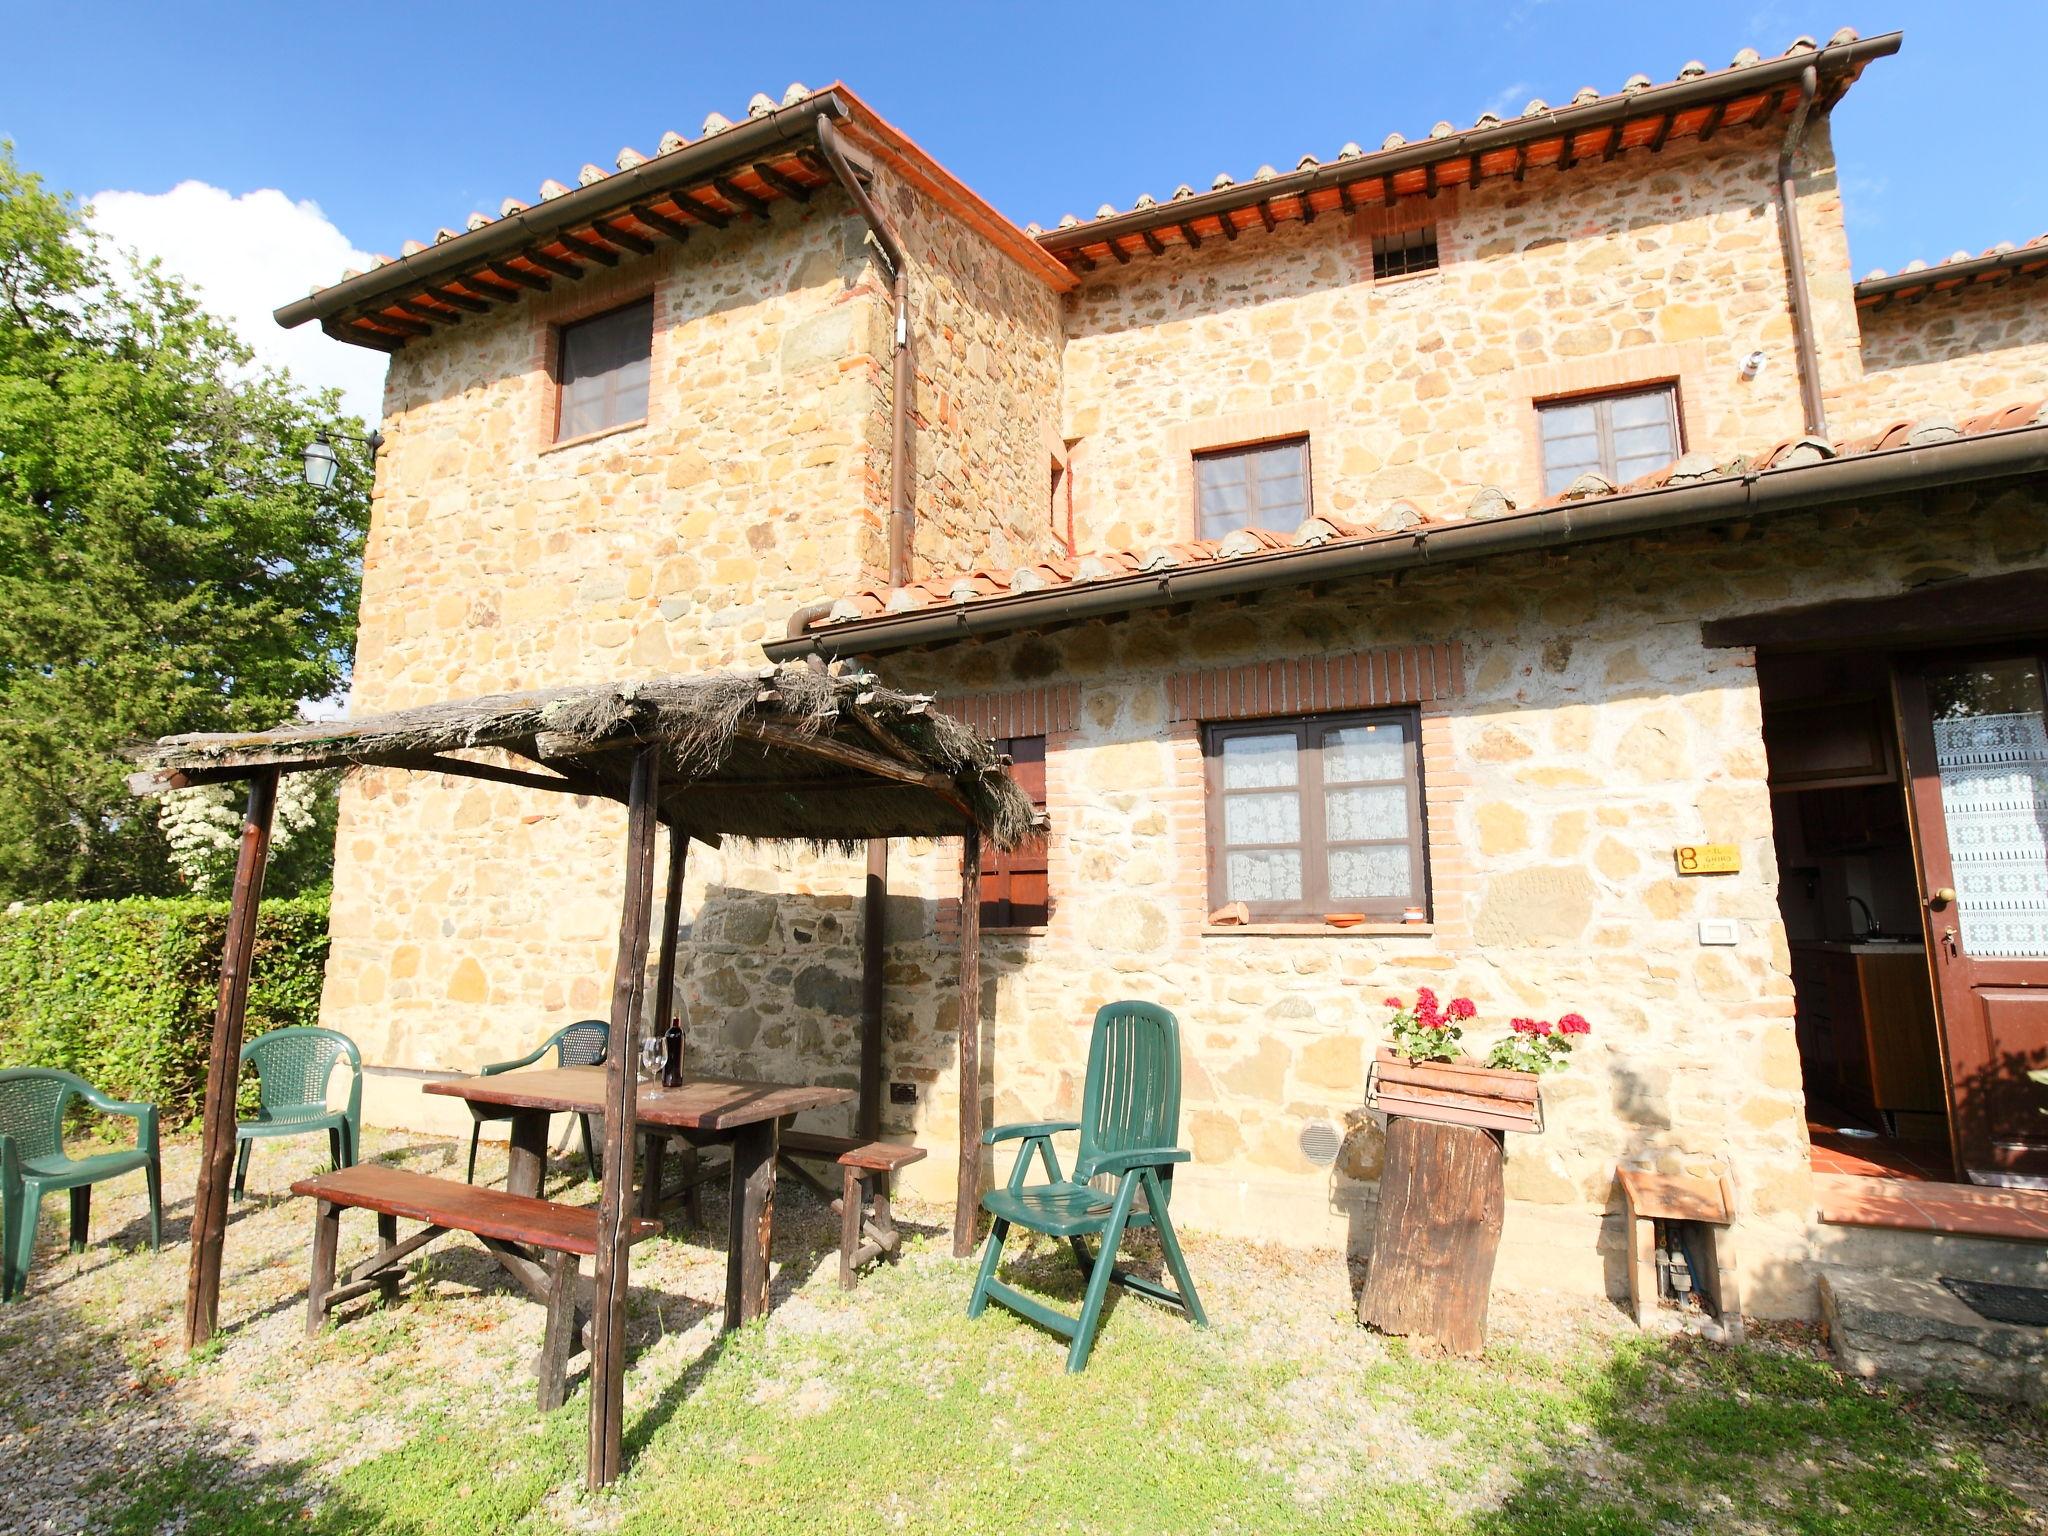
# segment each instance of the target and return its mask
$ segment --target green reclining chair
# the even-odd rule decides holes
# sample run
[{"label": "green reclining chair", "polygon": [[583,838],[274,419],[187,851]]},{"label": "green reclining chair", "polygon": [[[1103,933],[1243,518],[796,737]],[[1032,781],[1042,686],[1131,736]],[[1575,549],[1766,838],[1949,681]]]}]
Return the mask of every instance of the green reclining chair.
[{"label": "green reclining chair", "polygon": [[[242,1199],[254,1139],[302,1135],[326,1130],[334,1168],[352,1166],[360,1155],[362,1070],[359,1050],[349,1038],[334,1030],[302,1025],[271,1030],[248,1041],[241,1049],[240,1061],[254,1065],[259,1081],[259,1108],[255,1119],[237,1123],[238,1158],[233,1188],[235,1198]],[[335,1067],[346,1060],[353,1074],[346,1109],[331,1112],[327,1103],[328,1085]]]},{"label": "green reclining chair", "polygon": [[[87,1235],[91,1185],[140,1169],[147,1172],[151,1248],[161,1246],[161,1200],[157,1109],[151,1104],[113,1100],[76,1075],[55,1069],[22,1068],[0,1071],[0,1301],[12,1300],[25,1292],[42,1196],[59,1188],[71,1191],[70,1251],[82,1252]],[[137,1123],[136,1147],[74,1159],[63,1149],[63,1117],[75,1097],[103,1113],[133,1118]]]},{"label": "green reclining chair", "polygon": [[[994,1218],[967,1315],[977,1318],[990,1298],[1071,1340],[1067,1369],[1077,1373],[1086,1367],[1110,1282],[1179,1309],[1199,1327],[1208,1323],[1167,1213],[1174,1164],[1188,1161],[1190,1153],[1177,1147],[1181,1064],[1177,1021],[1171,1012],[1150,1003],[1127,1001],[1103,1005],[1095,1017],[1080,1121],[1020,1123],[990,1128],[981,1138],[986,1146],[1010,1139],[1023,1141],[1007,1186],[983,1195],[982,1206]],[[1003,1248],[1012,1225],[1068,1239],[1087,1284],[1079,1319],[1069,1318],[1005,1285],[995,1277]],[[1127,1228],[1154,1226],[1179,1293],[1114,1266],[1118,1249]],[[1051,1139],[1057,1132],[1081,1132],[1073,1180],[1063,1180]],[[1026,1184],[1033,1152],[1042,1159],[1048,1183]],[[1092,1186],[1091,1179],[1114,1178],[1113,1196]],[[1098,1234],[1101,1251],[1091,1256],[1085,1239]]]},{"label": "green reclining chair", "polygon": [[[557,1052],[557,1068],[603,1065],[608,1051],[609,1028],[605,1020],[587,1019],[564,1026],[527,1055],[515,1060],[484,1065],[478,1075],[495,1075],[531,1066],[550,1050]],[[469,1108],[474,1120],[466,1180],[473,1184],[482,1123],[487,1121],[513,1118],[515,1109],[471,1102]],[[587,1179],[595,1183],[599,1175],[591,1115],[580,1116]]]}]

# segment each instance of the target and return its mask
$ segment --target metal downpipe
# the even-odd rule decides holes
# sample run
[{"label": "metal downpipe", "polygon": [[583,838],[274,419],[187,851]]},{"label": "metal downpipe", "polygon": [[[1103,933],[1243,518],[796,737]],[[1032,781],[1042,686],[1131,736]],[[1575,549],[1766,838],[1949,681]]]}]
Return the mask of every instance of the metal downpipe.
[{"label": "metal downpipe", "polygon": [[1799,76],[1799,98],[1778,156],[1776,185],[1788,289],[1806,433],[1826,439],[1828,431],[1820,380],[1802,239],[1797,216],[1794,159],[1805,140],[1818,87],[1818,69],[1810,63]]}]

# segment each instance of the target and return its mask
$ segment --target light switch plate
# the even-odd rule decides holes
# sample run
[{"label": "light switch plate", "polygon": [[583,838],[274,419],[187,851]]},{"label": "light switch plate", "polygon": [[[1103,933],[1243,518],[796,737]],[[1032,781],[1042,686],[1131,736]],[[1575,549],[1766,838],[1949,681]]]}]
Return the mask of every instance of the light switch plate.
[{"label": "light switch plate", "polygon": [[1737,921],[1732,918],[1706,918],[1699,921],[1699,944],[1710,946],[1731,946],[1737,944],[1739,935]]}]

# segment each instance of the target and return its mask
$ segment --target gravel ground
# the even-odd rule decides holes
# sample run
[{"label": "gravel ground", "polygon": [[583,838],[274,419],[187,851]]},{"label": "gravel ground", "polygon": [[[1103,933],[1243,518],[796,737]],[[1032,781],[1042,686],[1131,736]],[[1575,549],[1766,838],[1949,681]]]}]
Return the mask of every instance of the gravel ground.
[{"label": "gravel ground", "polygon": [[[91,1246],[80,1256],[63,1252],[63,1201],[49,1200],[28,1297],[0,1314],[0,1532],[70,1535],[149,1480],[202,1457],[209,1477],[258,1480],[283,1468],[317,1498],[320,1484],[414,1437],[425,1414],[459,1412],[473,1429],[488,1431],[496,1405],[530,1398],[541,1311],[511,1291],[488,1254],[456,1236],[418,1258],[403,1302],[387,1310],[374,1296],[347,1304],[340,1323],[311,1342],[302,1336],[310,1210],[287,1186],[325,1163],[324,1139],[259,1144],[248,1199],[230,1212],[217,1343],[190,1362],[179,1351],[196,1142],[167,1147],[165,1250],[148,1251],[140,1176],[96,1188]],[[1504,1472],[1449,1473],[1465,1435],[1450,1434],[1404,1395],[1368,1385],[1374,1367],[1402,1348],[1356,1327],[1351,1276],[1338,1255],[1195,1237],[1187,1246],[1212,1316],[1232,1318],[1228,1349],[1247,1366],[1280,1358],[1302,1363],[1278,1393],[1289,1432],[1236,1450],[1251,1465],[1284,1470],[1299,1501],[1309,1507],[1369,1466],[1402,1483],[1440,1481],[1450,1507],[1479,1508],[1500,1496]],[[632,1268],[627,1423],[715,1367],[724,1282],[723,1192],[707,1188],[707,1228],[637,1247]],[[785,1179],[779,1192],[772,1331],[826,1339],[873,1327],[873,1319],[837,1293],[836,1220],[818,1198]],[[1615,1306],[1548,1294],[1497,1294],[1489,1359],[1472,1377],[1512,1380],[1521,1359],[1549,1360],[1610,1346],[1635,1332]],[[2001,1419],[1971,1449],[2038,1515],[2048,1507],[2041,1454],[2048,1424],[2014,1435]],[[466,1149],[444,1140],[371,1131],[368,1156],[459,1179]],[[823,1374],[762,1380],[752,1392],[795,1418],[827,1412],[838,1398],[836,1382]],[[898,1213],[930,1242],[913,1244],[905,1268],[949,1266],[939,1214],[912,1205]],[[546,1507],[563,1529],[602,1528],[606,1516],[564,1488]],[[553,1164],[549,1194],[573,1201],[595,1200],[575,1158]],[[342,1266],[371,1251],[375,1226],[364,1212],[343,1216]],[[1767,1348],[1810,1357],[1820,1348],[1810,1328],[1762,1328]],[[486,1147],[480,1179],[502,1176],[503,1150]],[[1062,1255],[1044,1250],[1045,1274],[1057,1284]],[[1603,1475],[1590,1449],[1582,1473],[1598,1484]]]}]

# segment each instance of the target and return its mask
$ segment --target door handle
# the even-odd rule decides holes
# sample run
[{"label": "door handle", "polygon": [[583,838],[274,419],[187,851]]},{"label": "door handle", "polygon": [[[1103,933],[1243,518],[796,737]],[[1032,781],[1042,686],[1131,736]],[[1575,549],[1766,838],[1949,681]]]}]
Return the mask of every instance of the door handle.
[{"label": "door handle", "polygon": [[1933,891],[1927,899],[1926,904],[1930,910],[1939,910],[1954,903],[1958,897],[1954,888],[1942,887]]}]

